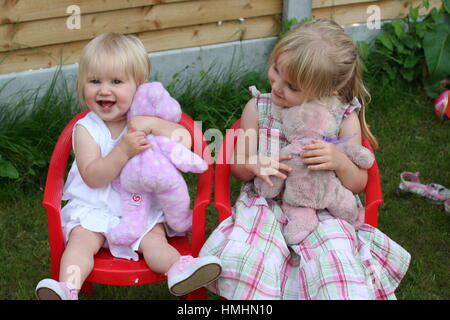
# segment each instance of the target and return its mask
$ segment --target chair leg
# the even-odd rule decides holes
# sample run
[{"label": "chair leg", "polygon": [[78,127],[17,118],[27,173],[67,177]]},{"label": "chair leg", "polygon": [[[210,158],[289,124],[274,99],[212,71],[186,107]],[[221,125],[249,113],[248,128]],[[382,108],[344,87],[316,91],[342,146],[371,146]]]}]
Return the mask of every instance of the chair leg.
[{"label": "chair leg", "polygon": [[188,294],[187,295],[187,300],[206,300],[206,288],[200,288]]},{"label": "chair leg", "polygon": [[85,281],[81,288],[80,293],[84,295],[92,295],[93,293],[93,289],[92,282],[89,282]]}]

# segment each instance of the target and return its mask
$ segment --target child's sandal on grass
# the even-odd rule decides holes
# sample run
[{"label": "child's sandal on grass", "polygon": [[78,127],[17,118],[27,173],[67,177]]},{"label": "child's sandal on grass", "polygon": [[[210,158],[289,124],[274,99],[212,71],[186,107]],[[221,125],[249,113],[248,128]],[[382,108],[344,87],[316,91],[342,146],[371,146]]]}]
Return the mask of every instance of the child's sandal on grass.
[{"label": "child's sandal on grass", "polygon": [[401,181],[399,187],[402,190],[411,192],[426,197],[435,201],[445,201],[450,200],[450,190],[439,184],[433,183],[426,185],[420,183],[419,176],[418,172],[414,173],[410,172],[404,172],[400,174]]}]

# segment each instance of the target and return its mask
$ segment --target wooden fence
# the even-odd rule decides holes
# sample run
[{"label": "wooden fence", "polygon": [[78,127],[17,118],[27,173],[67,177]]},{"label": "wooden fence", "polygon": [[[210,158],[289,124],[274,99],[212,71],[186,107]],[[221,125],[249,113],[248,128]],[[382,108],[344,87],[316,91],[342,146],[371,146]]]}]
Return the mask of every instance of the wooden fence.
[{"label": "wooden fence", "polygon": [[[89,40],[101,33],[108,31],[136,34],[143,42],[148,52],[199,46],[226,42],[275,36],[279,33],[283,8],[283,0],[0,0],[0,74],[50,67],[61,64],[69,64],[77,62],[80,52]],[[312,0],[312,16],[331,18],[343,25],[366,22],[367,16],[367,6],[376,5],[380,7],[382,19],[392,19],[407,11],[410,4],[417,5],[422,0],[388,0],[380,1],[358,0]],[[67,9],[75,5],[79,10],[79,18],[69,11]],[[442,0],[430,0],[431,6],[439,6]],[[79,22],[78,28],[69,26],[72,19]]]},{"label": "wooden fence", "polygon": [[[136,34],[143,42],[146,48],[150,52],[240,40],[273,36],[278,33],[282,8],[282,0],[200,0],[193,1],[173,0],[101,0],[25,0],[19,1],[0,1],[0,73],[4,73],[53,66],[57,64],[67,64],[76,62],[82,49],[90,39],[101,33],[108,31]],[[66,11],[70,5],[80,6],[80,29],[68,29],[66,24],[69,16]]]},{"label": "wooden fence", "polygon": [[[382,21],[394,19],[407,14],[411,6],[418,7],[422,2],[422,0],[384,0],[380,1],[366,0],[312,0],[312,13],[315,18],[327,18],[332,19],[341,25],[349,25],[361,23],[366,23],[369,15],[371,14],[368,8],[373,5],[378,7]],[[442,0],[429,0],[430,6],[428,10],[421,9],[420,14],[423,15],[433,8],[442,6]]]}]

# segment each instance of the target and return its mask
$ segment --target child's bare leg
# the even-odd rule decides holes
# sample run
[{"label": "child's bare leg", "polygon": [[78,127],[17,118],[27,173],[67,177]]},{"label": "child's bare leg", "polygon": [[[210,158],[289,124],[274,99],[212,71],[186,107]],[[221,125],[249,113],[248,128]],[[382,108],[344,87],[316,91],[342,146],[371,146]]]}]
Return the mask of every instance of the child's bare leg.
[{"label": "child's bare leg", "polygon": [[176,296],[181,296],[193,291],[213,281],[218,278],[221,272],[222,268],[220,261],[217,257],[211,256],[195,258],[191,256],[181,256],[179,252],[167,242],[165,231],[163,224],[157,224],[150,232],[145,235],[140,244],[138,251],[143,254],[147,264],[154,271],[158,273],[166,273],[168,282],[169,291]]},{"label": "child's bare leg", "polygon": [[144,236],[139,245],[138,251],[143,254],[145,260],[149,267],[154,271],[161,274],[166,273],[175,262],[179,260],[180,256],[179,252],[173,247],[168,243],[165,232],[164,227],[162,223],[158,224]]},{"label": "child's bare leg", "polygon": [[94,263],[94,256],[102,246],[105,240],[104,236],[99,233],[93,232],[82,227],[78,226],[71,231],[67,245],[62,257],[60,265],[60,271],[59,282],[70,282],[76,289],[80,289],[83,283],[92,270]]}]

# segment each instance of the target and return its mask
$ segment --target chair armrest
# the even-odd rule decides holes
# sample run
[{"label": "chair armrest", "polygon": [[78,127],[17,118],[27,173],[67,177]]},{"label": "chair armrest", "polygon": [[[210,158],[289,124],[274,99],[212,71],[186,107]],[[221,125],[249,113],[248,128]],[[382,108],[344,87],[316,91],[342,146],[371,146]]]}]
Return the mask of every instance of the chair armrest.
[{"label": "chair armrest", "polygon": [[209,164],[207,171],[199,175],[198,179],[197,188],[197,192],[196,197],[193,208],[192,219],[193,219],[192,226],[192,252],[193,256],[197,256],[203,245],[206,239],[206,209],[210,202],[211,197],[212,187],[213,171],[212,164]]},{"label": "chair armrest", "polygon": [[[382,202],[382,192],[379,171],[378,165],[376,159],[375,159],[372,167],[368,169],[368,181],[365,190],[365,222],[375,227],[379,226],[378,225],[378,209]],[[362,145],[367,148],[374,153],[374,152],[370,145],[369,141],[365,138],[363,138]]]},{"label": "chair armrest", "polygon": [[214,205],[218,212],[218,219],[220,223],[231,215],[230,188],[230,164],[216,164],[215,170],[214,187]]},{"label": "chair armrest", "polygon": [[198,179],[196,197],[194,203],[192,217],[192,255],[197,256],[203,245],[206,239],[206,207],[209,205],[211,197],[213,176],[213,169],[211,153],[206,140],[201,130],[187,114],[183,113],[179,123],[185,127],[189,132],[193,140],[193,151],[208,163],[208,168],[206,171],[198,175]]},{"label": "chair armrest", "polygon": [[365,222],[375,227],[379,226],[378,225],[378,209],[382,202],[382,194],[379,174],[377,162],[375,161],[372,167],[368,171],[369,176],[365,191],[366,214],[366,218]]},{"label": "chair armrest", "polygon": [[235,145],[237,141],[237,130],[240,129],[240,119],[238,119],[229,130],[228,129],[222,142],[216,161],[214,183],[214,205],[218,212],[218,220],[220,222],[231,216],[230,187],[230,160],[233,153]]}]

